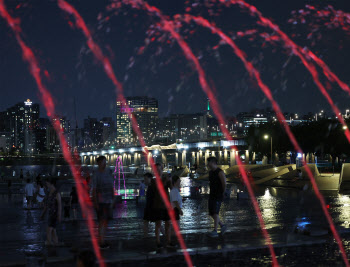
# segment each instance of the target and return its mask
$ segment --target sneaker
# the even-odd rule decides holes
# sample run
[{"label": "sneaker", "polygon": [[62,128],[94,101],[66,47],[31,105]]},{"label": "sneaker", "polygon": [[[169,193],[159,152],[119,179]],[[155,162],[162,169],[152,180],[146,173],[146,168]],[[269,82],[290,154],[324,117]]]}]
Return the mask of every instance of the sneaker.
[{"label": "sneaker", "polygon": [[99,246],[101,250],[108,249],[111,247],[107,244],[105,243],[103,244],[102,244]]},{"label": "sneaker", "polygon": [[175,248],[178,246],[172,242],[168,243],[167,243],[166,247],[169,248]]},{"label": "sneaker", "polygon": [[226,224],[224,225],[222,225],[221,228],[221,234],[224,234],[226,232],[227,228]]},{"label": "sneaker", "polygon": [[218,237],[218,234],[216,230],[212,230],[214,231],[208,233],[208,236],[211,237]]}]

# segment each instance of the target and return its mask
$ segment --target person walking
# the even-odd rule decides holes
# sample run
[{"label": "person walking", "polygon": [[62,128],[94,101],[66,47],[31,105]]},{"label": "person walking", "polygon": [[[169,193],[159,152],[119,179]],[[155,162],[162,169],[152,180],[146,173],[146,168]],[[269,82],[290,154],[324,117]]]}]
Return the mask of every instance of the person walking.
[{"label": "person walking", "polygon": [[109,248],[105,241],[105,236],[111,211],[113,207],[114,203],[114,181],[112,176],[108,170],[106,170],[106,157],[100,155],[97,159],[98,169],[95,173],[92,183],[93,193],[92,192],[94,206],[96,210],[98,221],[99,244],[101,249]]},{"label": "person walking", "polygon": [[209,215],[213,218],[214,222],[214,230],[208,234],[211,237],[218,237],[217,229],[220,224],[221,230],[221,234],[224,234],[227,228],[225,224],[221,221],[219,217],[219,213],[222,202],[224,198],[224,194],[226,190],[226,177],[222,169],[218,168],[217,163],[217,157],[209,157],[207,160],[208,163],[209,173],[210,191],[208,203]]},{"label": "person walking", "polygon": [[25,194],[27,203],[27,209],[31,209],[32,205],[33,198],[35,191],[34,185],[31,183],[29,178],[28,177],[27,182],[24,190]]},{"label": "person walking", "polygon": [[62,218],[62,205],[61,196],[59,192],[57,191],[56,186],[56,179],[54,178],[50,178],[50,179],[46,181],[46,187],[48,188],[49,192],[47,196],[47,199],[45,207],[42,213],[41,218],[43,218],[47,210],[48,210],[48,218],[47,235],[47,239],[45,243],[45,245],[49,246],[54,245],[59,245],[56,229],[57,225],[57,223],[60,223]]}]

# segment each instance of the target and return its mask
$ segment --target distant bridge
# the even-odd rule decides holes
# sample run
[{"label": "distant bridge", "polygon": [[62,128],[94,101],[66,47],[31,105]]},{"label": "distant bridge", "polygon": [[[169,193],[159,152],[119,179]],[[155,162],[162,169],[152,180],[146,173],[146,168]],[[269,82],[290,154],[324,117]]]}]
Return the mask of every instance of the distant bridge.
[{"label": "distant bridge", "polygon": [[[146,159],[143,155],[143,150],[142,146],[115,149],[90,151],[81,152],[80,154],[83,165],[95,165],[97,157],[101,155],[105,156],[110,164],[114,163],[118,157],[121,157],[124,166],[140,166],[145,164],[149,166],[151,157],[157,162],[179,166],[192,165],[196,164],[199,166],[205,165],[206,159],[210,156],[215,156],[218,158],[219,164],[224,164],[235,165],[237,156],[240,155],[243,159],[243,161],[249,161],[249,153],[246,149],[246,141],[242,138],[229,141],[227,140],[204,142],[173,144],[164,146],[160,145],[153,145],[149,147],[146,147],[149,152]],[[232,146],[236,146],[237,150],[230,149]]]}]

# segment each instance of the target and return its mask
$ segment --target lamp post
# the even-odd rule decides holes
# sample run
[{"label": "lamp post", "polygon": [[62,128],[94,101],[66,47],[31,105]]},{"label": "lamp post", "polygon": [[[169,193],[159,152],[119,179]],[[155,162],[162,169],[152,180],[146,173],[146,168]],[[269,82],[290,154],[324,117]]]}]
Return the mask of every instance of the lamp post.
[{"label": "lamp post", "polygon": [[[272,147],[272,135],[270,140],[271,142],[271,164],[273,164],[273,160]],[[269,135],[265,135],[264,138],[264,139],[268,140],[266,139],[269,139]]]}]

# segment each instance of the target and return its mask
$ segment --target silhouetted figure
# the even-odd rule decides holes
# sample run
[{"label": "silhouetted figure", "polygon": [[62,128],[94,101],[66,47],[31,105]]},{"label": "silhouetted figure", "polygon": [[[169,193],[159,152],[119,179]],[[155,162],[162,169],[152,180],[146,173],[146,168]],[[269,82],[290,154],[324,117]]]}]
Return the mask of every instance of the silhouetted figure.
[{"label": "silhouetted figure", "polygon": [[93,178],[93,201],[96,211],[98,219],[99,241],[101,250],[109,247],[105,242],[105,237],[108,221],[110,217],[110,212],[114,204],[114,180],[112,176],[106,168],[106,157],[102,156],[97,158],[98,169],[95,174]]},{"label": "silhouetted figure", "polygon": [[38,203],[40,208],[42,208],[44,203],[45,195],[46,195],[45,192],[44,186],[42,182],[40,181],[39,180],[39,184],[37,188],[37,194],[36,199]]},{"label": "silhouetted figure", "polygon": [[221,235],[226,231],[226,226],[221,221],[219,217],[219,213],[222,202],[224,198],[224,194],[226,190],[226,177],[224,173],[217,165],[217,159],[214,157],[209,157],[207,160],[208,163],[209,173],[210,191],[208,203],[209,214],[214,220],[214,230],[208,234],[211,237],[218,237],[217,229],[219,224],[221,228]]},{"label": "silhouetted figure", "polygon": [[62,216],[62,207],[61,196],[59,192],[57,191],[56,186],[56,179],[54,178],[50,178],[46,183],[46,187],[48,188],[49,192],[47,198],[46,204],[41,216],[42,219],[47,210],[49,214],[48,218],[47,237],[45,244],[49,246],[52,245],[59,245],[58,241],[56,229],[57,223],[61,222]]},{"label": "silhouetted figure", "polygon": [[75,185],[74,187],[73,185],[72,190],[70,194],[70,205],[72,209],[73,213],[73,219],[76,220],[77,220],[77,216],[78,202],[78,197],[76,189]]},{"label": "silhouetted figure", "polygon": [[33,197],[35,192],[35,188],[33,184],[31,183],[29,177],[27,180],[27,183],[24,190],[26,198],[27,204],[27,208],[30,209],[31,209],[32,201],[33,201]]}]

